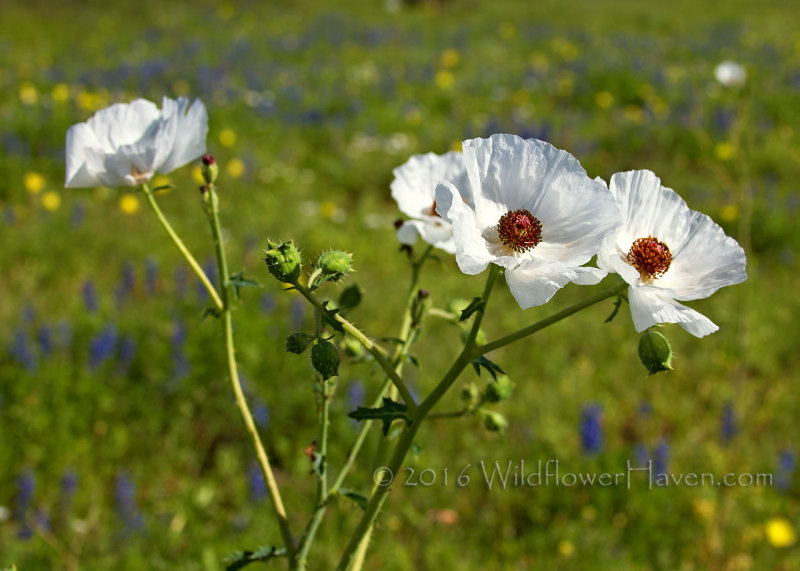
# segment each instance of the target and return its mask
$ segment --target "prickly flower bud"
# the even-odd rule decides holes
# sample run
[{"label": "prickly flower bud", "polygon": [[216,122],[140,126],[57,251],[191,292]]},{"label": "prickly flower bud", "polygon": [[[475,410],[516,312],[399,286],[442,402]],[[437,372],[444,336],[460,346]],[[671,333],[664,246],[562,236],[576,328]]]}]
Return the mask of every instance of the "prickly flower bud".
[{"label": "prickly flower bud", "polygon": [[480,392],[478,388],[474,383],[471,383],[465,386],[464,386],[461,392],[461,399],[467,403],[473,403],[477,402],[480,395]]},{"label": "prickly flower bud", "polygon": [[219,171],[219,167],[213,155],[209,154],[202,155],[202,165],[201,170],[203,178],[207,184],[211,185],[216,181]]},{"label": "prickly flower bud", "polygon": [[513,384],[508,376],[500,374],[494,379],[492,379],[488,382],[485,393],[486,401],[494,403],[509,398],[512,392]]},{"label": "prickly flower bud", "polygon": [[494,432],[499,432],[504,430],[507,426],[507,421],[502,414],[488,410],[482,411],[484,419],[484,424],[487,430]]},{"label": "prickly flower bud", "polygon": [[661,371],[671,370],[672,350],[669,342],[664,335],[653,329],[649,329],[641,336],[638,349],[640,359],[651,375]]},{"label": "prickly flower bud", "polygon": [[338,368],[340,360],[338,351],[334,344],[328,341],[321,341],[312,347],[311,358],[313,367],[325,380],[338,375]]},{"label": "prickly flower bud", "polygon": [[302,259],[300,253],[291,241],[279,244],[268,240],[267,250],[265,252],[265,261],[270,272],[275,278],[284,283],[292,283],[296,281],[300,274],[302,266]]},{"label": "prickly flower bud", "polygon": [[352,269],[352,254],[337,250],[332,250],[324,253],[320,256],[317,262],[317,267],[321,272],[323,276],[335,281],[340,279],[347,275]]},{"label": "prickly flower bud", "polygon": [[300,354],[304,352],[314,338],[311,336],[303,332],[293,332],[286,338],[286,350],[291,353]]}]

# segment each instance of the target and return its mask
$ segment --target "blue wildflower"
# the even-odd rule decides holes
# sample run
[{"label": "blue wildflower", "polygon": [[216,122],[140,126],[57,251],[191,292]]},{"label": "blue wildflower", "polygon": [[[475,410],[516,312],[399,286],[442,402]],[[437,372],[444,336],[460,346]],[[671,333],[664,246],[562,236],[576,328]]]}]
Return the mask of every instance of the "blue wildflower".
[{"label": "blue wildflower", "polygon": [[15,519],[19,522],[20,526],[18,533],[19,538],[25,540],[30,539],[33,535],[33,530],[29,519],[29,515],[36,485],[35,476],[31,470],[26,470],[16,478],[16,484],[17,489],[14,513]]},{"label": "blue wildflower", "polygon": [[49,356],[53,350],[52,329],[47,325],[41,325],[37,331],[36,336],[40,351],[43,356]]},{"label": "blue wildflower", "polygon": [[267,497],[267,487],[260,467],[258,463],[254,461],[250,465],[248,469],[248,478],[250,486],[252,501],[258,502]]},{"label": "blue wildflower", "polygon": [[89,368],[94,369],[103,364],[114,355],[116,349],[118,336],[116,328],[112,324],[108,324],[101,332],[93,337],[89,343]]},{"label": "blue wildflower", "polygon": [[790,489],[792,484],[792,477],[796,467],[796,456],[790,449],[783,449],[779,454],[777,470],[775,476],[775,485],[778,489],[786,491]]},{"label": "blue wildflower", "polygon": [[668,464],[670,453],[670,448],[666,440],[662,438],[658,443],[655,450],[654,458],[653,471],[656,477],[662,474],[667,474]]},{"label": "blue wildflower", "polygon": [[156,260],[149,258],[146,260],[145,273],[145,286],[147,293],[152,294],[156,292],[158,279],[158,266]]},{"label": "blue wildflower", "polygon": [[738,430],[738,424],[732,404],[729,401],[723,408],[720,425],[720,437],[723,444],[727,444],[735,435]]},{"label": "blue wildflower", "polygon": [[594,405],[584,407],[582,414],[582,420],[580,430],[581,441],[584,452],[589,453],[594,453],[599,452],[602,448],[603,443],[601,407]]},{"label": "blue wildflower", "polygon": [[31,344],[28,332],[22,329],[15,330],[14,339],[9,348],[10,353],[15,360],[29,372],[34,372],[38,367],[38,362],[36,356],[31,348]]},{"label": "blue wildflower", "polygon": [[93,313],[97,311],[98,307],[97,291],[93,282],[91,279],[87,279],[82,286],[81,292],[85,308],[88,313]]},{"label": "blue wildflower", "polygon": [[114,503],[116,514],[120,522],[123,537],[127,537],[144,527],[144,520],[136,499],[136,489],[134,484],[127,473],[123,471],[117,474],[115,478],[114,491]]}]

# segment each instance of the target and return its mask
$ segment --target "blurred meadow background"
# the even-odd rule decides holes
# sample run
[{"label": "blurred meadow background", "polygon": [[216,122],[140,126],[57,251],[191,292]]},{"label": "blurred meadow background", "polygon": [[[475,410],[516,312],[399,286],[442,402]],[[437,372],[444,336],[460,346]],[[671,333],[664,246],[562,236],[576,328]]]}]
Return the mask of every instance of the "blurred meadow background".
[{"label": "blurred meadow background", "polygon": [[[272,457],[293,525],[299,529],[313,505],[314,479],[304,450],[317,435],[313,377],[307,358],[286,354],[283,345],[287,333],[311,325],[307,306],[270,279],[261,257],[267,237],[296,240],[308,259],[330,246],[353,252],[364,301],[351,317],[375,339],[395,335],[409,272],[392,224],[400,215],[388,192],[393,169],[414,153],[459,149],[461,140],[503,131],[542,139],[575,154],[592,177],[646,167],[736,238],[747,251],[749,281],[691,305],[720,325],[720,332],[698,341],[674,325],[663,328],[675,348],[674,372],[648,377],[637,356],[637,338],[627,307],[609,324],[610,301],[491,356],[515,381],[514,397],[493,407],[509,420],[505,433],[489,433],[477,417],[433,421],[421,430],[410,466],[439,475],[433,486],[396,487],[379,521],[366,567],[374,569],[800,569],[797,372],[800,181],[800,34],[795,3],[776,1],[638,3],[627,0],[510,0],[270,2],[64,2],[5,0],[0,8],[0,418],[0,565],[22,569],[219,569],[230,553],[280,541],[245,429],[232,402],[215,320],[201,318],[208,299],[137,193],[109,189],[63,190],[66,128],[113,102],[187,95],[202,98],[210,114],[209,148],[221,165],[219,186],[233,272],[241,269],[265,287],[243,291],[235,313],[239,360],[259,428]],[[561,472],[624,471],[627,459],[670,473],[773,474],[772,486],[673,486],[650,490],[643,479],[631,487],[515,487],[487,489],[476,465],[525,461],[528,472],[538,460],[559,459]],[[155,180],[176,185],[159,203],[200,260],[214,275],[213,249],[199,199],[198,163]],[[372,399],[382,378],[369,364],[343,364],[332,409],[330,462],[339,467],[356,431],[345,413]],[[422,368],[407,367],[417,393],[424,394],[460,348],[459,329],[430,317],[413,352]],[[542,308],[521,311],[504,286],[498,287],[484,327],[491,340],[541,318],[600,289],[569,286]],[[344,499],[328,512],[310,561],[312,570],[332,568],[361,513],[358,506]],[[484,278],[461,275],[452,257],[442,253],[421,278],[435,305],[480,294]],[[375,431],[347,487],[368,493],[378,435]],[[746,84],[728,88],[714,80],[714,66],[728,58],[745,66]],[[487,381],[468,369],[437,411],[458,409],[459,386]],[[468,463],[472,482],[461,489],[451,483]]]}]

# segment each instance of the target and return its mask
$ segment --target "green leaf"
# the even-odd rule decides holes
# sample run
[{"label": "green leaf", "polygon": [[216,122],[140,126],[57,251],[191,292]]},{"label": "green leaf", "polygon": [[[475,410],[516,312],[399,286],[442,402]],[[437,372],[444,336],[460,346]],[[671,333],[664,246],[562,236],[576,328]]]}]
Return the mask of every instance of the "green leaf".
[{"label": "green leaf", "polygon": [[480,370],[482,366],[484,368],[492,375],[493,379],[497,379],[497,373],[506,374],[499,366],[488,359],[484,356],[480,356],[471,362],[476,372],[480,377]]},{"label": "green leaf", "polygon": [[172,184],[164,184],[166,185],[161,185],[152,189],[152,192],[155,193],[161,191],[172,189],[176,188],[176,186]]},{"label": "green leaf", "polygon": [[411,355],[406,355],[406,359],[410,362],[417,368],[419,368],[419,362],[417,358],[415,356]]},{"label": "green leaf", "polygon": [[323,324],[327,324],[337,332],[344,332],[342,324],[335,318],[336,314],[340,312],[340,308],[334,309],[328,309],[327,306],[330,302],[326,300],[326,301],[322,303],[322,309],[321,316]]},{"label": "green leaf", "polygon": [[209,317],[219,318],[221,315],[220,310],[215,307],[207,307],[204,311],[202,316],[202,320],[205,320],[205,318],[211,316]]},{"label": "green leaf", "polygon": [[483,309],[485,305],[485,301],[480,297],[475,297],[466,308],[462,310],[459,320],[459,322],[464,321],[470,317],[474,313],[479,310]]},{"label": "green leaf", "polygon": [[341,495],[351,500],[362,509],[366,509],[368,501],[367,497],[354,491],[347,489],[340,488],[338,492],[340,496]]},{"label": "green leaf", "polygon": [[614,319],[618,312],[620,308],[622,301],[622,297],[618,295],[614,302],[614,308],[612,312],[609,316],[603,323],[609,323]]},{"label": "green leaf", "polygon": [[354,411],[349,413],[348,417],[352,418],[358,421],[367,420],[380,420],[382,423],[382,430],[385,437],[388,433],[389,429],[392,422],[397,419],[401,419],[405,421],[407,425],[411,425],[411,420],[407,415],[407,405],[393,401],[385,396],[383,399],[383,406],[376,408],[359,407]]},{"label": "green leaf", "polygon": [[339,305],[344,311],[353,309],[359,305],[363,297],[360,288],[354,284],[344,289],[340,296]]},{"label": "green leaf", "polygon": [[280,549],[274,546],[263,546],[253,551],[238,551],[225,558],[223,561],[226,565],[226,571],[235,571],[243,568],[251,563],[258,562],[265,562],[273,558],[285,555],[286,549]]},{"label": "green leaf", "polygon": [[245,278],[242,271],[230,276],[228,280],[227,285],[233,286],[236,299],[240,299],[240,289],[243,287],[262,287],[261,284],[254,280]]}]

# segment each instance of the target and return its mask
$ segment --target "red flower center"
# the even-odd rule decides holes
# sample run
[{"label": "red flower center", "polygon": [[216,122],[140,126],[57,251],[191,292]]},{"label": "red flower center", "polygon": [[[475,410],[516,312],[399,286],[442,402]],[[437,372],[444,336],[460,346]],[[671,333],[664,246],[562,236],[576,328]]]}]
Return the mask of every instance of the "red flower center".
[{"label": "red flower center", "polygon": [[667,245],[653,237],[650,236],[645,238],[639,238],[634,241],[627,255],[627,261],[639,271],[640,275],[645,282],[661,276],[669,269],[672,259],[671,253]]},{"label": "red flower center", "polygon": [[501,217],[498,224],[498,234],[503,244],[518,253],[524,252],[531,249],[541,242],[542,234],[542,223],[526,209],[521,209],[508,212]]}]

